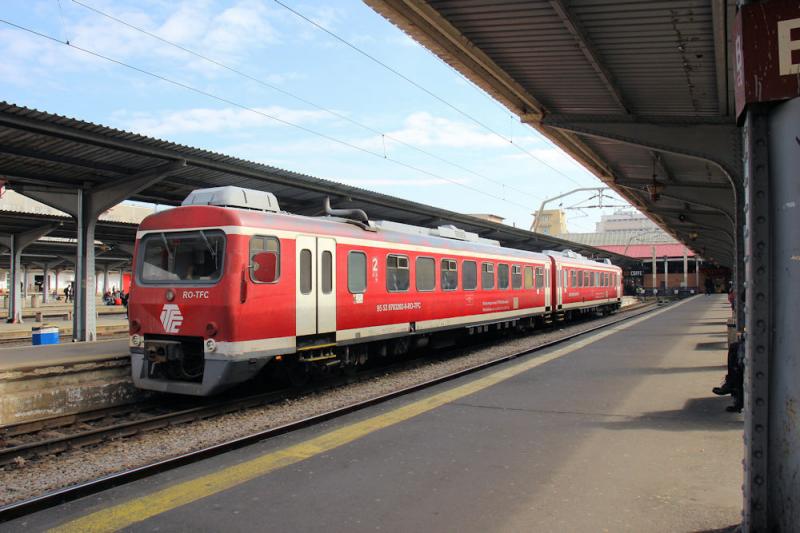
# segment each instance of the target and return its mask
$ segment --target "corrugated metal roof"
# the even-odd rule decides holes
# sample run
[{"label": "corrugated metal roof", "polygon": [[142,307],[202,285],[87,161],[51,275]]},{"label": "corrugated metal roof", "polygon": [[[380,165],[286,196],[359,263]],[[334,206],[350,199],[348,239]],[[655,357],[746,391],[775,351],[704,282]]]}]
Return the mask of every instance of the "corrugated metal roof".
[{"label": "corrugated metal roof", "polygon": [[[626,139],[634,139],[635,122],[641,119],[693,123],[706,121],[734,125],[731,113],[732,91],[728,55],[735,0],[422,0],[364,0],[371,6],[551,139],[671,233],[699,251],[706,251],[728,265],[733,262],[733,191],[731,181],[719,168],[698,158],[670,154],[645,142],[646,148],[608,136],[584,134],[580,127],[569,129],[569,119],[598,124],[622,118],[632,122]],[[655,180],[663,190],[656,200],[646,188]],[[731,151],[737,150],[737,141],[730,137]],[[547,121],[554,115],[562,120]]]}]

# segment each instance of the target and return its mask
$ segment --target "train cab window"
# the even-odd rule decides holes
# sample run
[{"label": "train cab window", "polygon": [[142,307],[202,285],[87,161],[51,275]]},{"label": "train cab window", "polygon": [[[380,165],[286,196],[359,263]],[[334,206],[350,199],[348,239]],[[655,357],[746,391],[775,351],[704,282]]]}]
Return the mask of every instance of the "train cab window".
[{"label": "train cab window", "polygon": [[322,294],[329,294],[332,292],[333,284],[333,276],[332,272],[333,268],[332,263],[332,253],[326,250],[322,253],[320,269],[321,285]]},{"label": "train cab window", "polygon": [[416,257],[415,280],[417,291],[429,292],[435,290],[435,259],[428,257]]},{"label": "train cab window", "polygon": [[508,289],[509,285],[509,265],[505,264],[498,264],[497,271],[497,287],[500,289]]},{"label": "train cab window", "polygon": [[522,270],[520,265],[512,265],[512,276],[511,281],[512,285],[512,289],[518,289],[522,288]]},{"label": "train cab window", "polygon": [[355,251],[351,251],[348,255],[348,289],[350,293],[357,294],[366,292],[367,271],[367,258],[365,252]]},{"label": "train cab window", "polygon": [[402,292],[408,290],[410,281],[409,270],[409,261],[407,256],[393,255],[387,255],[386,282],[386,287],[389,292]]},{"label": "train cab window", "polygon": [[440,281],[442,290],[449,291],[458,289],[458,279],[457,264],[456,260],[450,259],[442,259],[440,265],[441,281]]},{"label": "train cab window", "polygon": [[300,253],[300,263],[299,276],[300,290],[301,294],[310,294],[312,289],[312,254],[310,250],[306,249],[302,249]]},{"label": "train cab window", "polygon": [[463,290],[475,290],[477,287],[477,265],[475,261],[463,261],[462,266],[463,273],[462,274],[462,286]]},{"label": "train cab window", "polygon": [[139,281],[143,284],[209,285],[217,282],[222,277],[226,235],[221,230],[197,230],[195,231],[150,233],[144,236],[140,244],[140,252],[137,267]]},{"label": "train cab window", "polygon": [[533,268],[527,265],[524,269],[524,288],[529,289],[533,288],[534,284],[533,279]]},{"label": "train cab window", "polygon": [[280,271],[280,244],[278,239],[274,237],[257,235],[250,238],[249,250],[250,278],[255,283],[267,283],[256,278],[264,279],[264,273],[256,275],[256,271],[266,267],[271,268],[273,265],[266,265],[262,258],[259,254],[266,252],[274,252],[276,256],[274,268],[274,276],[269,276],[274,284],[279,279]]},{"label": "train cab window", "polygon": [[545,287],[544,286],[544,269],[541,267],[537,267],[536,270],[536,287],[537,289]]},{"label": "train cab window", "polygon": [[494,263],[483,262],[481,270],[481,288],[485,290],[494,288]]}]

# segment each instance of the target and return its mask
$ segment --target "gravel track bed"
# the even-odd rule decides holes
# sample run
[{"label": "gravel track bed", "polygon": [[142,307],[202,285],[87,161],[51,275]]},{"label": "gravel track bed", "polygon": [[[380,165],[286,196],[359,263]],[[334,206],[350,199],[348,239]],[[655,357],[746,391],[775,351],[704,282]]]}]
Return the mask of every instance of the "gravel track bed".
[{"label": "gravel track bed", "polygon": [[0,469],[0,506],[37,496],[45,492],[96,479],[109,474],[149,464],[172,457],[326,412],[403,388],[417,384],[503,356],[539,346],[567,335],[586,330],[617,320],[621,316],[644,308],[621,312],[611,316],[562,327],[538,331],[530,335],[501,338],[489,346],[459,349],[461,356],[447,359],[434,359],[415,368],[387,374],[365,381],[283,402],[162,429],[89,447],[27,461],[20,458],[15,465],[8,465]]}]

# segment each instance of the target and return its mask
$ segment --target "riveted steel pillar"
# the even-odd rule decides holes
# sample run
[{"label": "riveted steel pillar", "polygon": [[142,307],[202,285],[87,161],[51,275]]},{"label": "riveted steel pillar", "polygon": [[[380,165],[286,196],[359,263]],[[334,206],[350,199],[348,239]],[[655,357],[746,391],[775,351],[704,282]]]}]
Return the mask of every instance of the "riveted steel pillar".
[{"label": "riveted steel pillar", "polygon": [[745,416],[744,439],[745,444],[743,496],[744,500],[743,531],[767,531],[770,513],[768,492],[769,474],[769,395],[770,361],[772,357],[772,263],[771,206],[768,111],[766,104],[755,104],[748,109],[743,129],[744,182],[745,196],[745,325],[746,329],[745,352]]},{"label": "riveted steel pillar", "polygon": [[[772,199],[767,215],[772,238],[771,242],[770,265],[766,266],[771,286],[759,311],[769,311],[767,317],[757,315],[755,320],[766,319],[766,335],[772,335],[771,343],[768,347],[769,361],[768,419],[767,428],[768,436],[767,467],[768,529],[780,531],[797,531],[800,527],[800,329],[797,324],[800,313],[800,97],[776,105],[770,109],[768,126],[769,150],[769,182],[768,197]],[[754,291],[757,302],[763,288],[762,284]],[[755,195],[759,193],[759,182],[754,179]],[[760,344],[754,344],[757,357]],[[754,276],[759,277],[758,266]],[[756,218],[762,213],[755,211]]]}]

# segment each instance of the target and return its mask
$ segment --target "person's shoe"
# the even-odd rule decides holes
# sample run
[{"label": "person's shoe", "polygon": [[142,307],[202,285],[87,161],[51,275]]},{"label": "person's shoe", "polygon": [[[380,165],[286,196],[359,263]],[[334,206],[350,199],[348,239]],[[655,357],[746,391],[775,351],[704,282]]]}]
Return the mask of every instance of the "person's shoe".
[{"label": "person's shoe", "polygon": [[730,405],[726,407],[726,411],[728,412],[732,412],[741,413],[743,406],[736,404],[732,405]]},{"label": "person's shoe", "polygon": [[712,388],[712,392],[717,395],[722,396],[726,395],[731,394],[732,390],[732,389],[727,383],[723,383],[721,386]]}]

